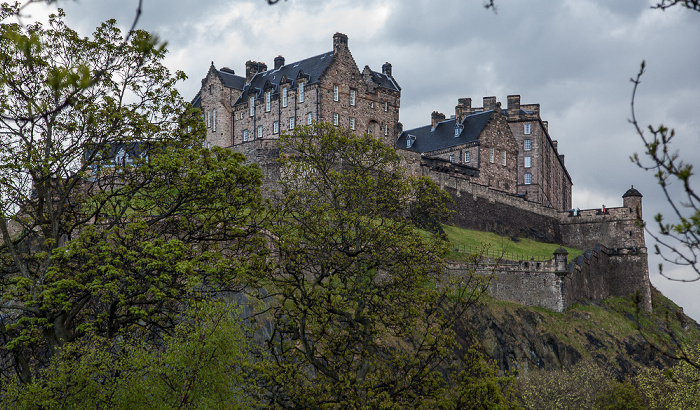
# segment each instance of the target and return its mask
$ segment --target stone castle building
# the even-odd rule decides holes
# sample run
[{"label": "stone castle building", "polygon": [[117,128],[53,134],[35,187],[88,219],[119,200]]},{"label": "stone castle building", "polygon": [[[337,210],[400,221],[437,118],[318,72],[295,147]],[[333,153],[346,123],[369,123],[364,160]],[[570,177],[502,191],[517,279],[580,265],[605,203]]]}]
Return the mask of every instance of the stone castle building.
[{"label": "stone castle building", "polygon": [[265,63],[250,61],[246,63],[245,77],[237,75],[229,68],[216,69],[212,64],[199,92],[193,101],[193,106],[201,108],[207,127],[206,144],[232,148],[245,154],[253,160],[262,160],[282,131],[286,133],[298,125],[309,125],[313,122],[327,122],[359,132],[366,132],[384,138],[387,143],[393,145],[397,132],[401,89],[392,75],[392,66],[388,63],[383,64],[381,72],[373,71],[367,65],[360,71],[348,47],[348,36],[337,32],[333,37],[333,50],[310,58],[287,64],[282,56],[275,57],[273,69],[269,69]]},{"label": "stone castle building", "polygon": [[562,211],[571,209],[572,180],[564,164],[564,156],[558,153],[557,141],[552,140],[548,132],[548,122],[541,120],[539,104],[520,105],[520,95],[509,95],[507,110],[502,110],[495,97],[484,97],[482,107],[472,107],[472,98],[461,98],[455,108],[455,114],[448,120],[443,113],[433,112],[431,116],[431,125],[403,131],[398,137],[396,147],[406,159],[407,163],[417,171],[419,165],[448,172],[453,172],[467,176],[475,183],[501,190],[508,193],[521,195],[529,201]]},{"label": "stone castle building", "polygon": [[[549,135],[547,122],[541,119],[539,104],[520,105],[520,95],[509,95],[506,109],[493,97],[484,97],[482,107],[473,107],[471,98],[460,98],[451,119],[438,112],[432,112],[430,125],[402,131],[399,115],[401,89],[392,74],[392,66],[386,62],[379,73],[366,66],[360,72],[349,49],[347,35],[335,33],[332,51],[289,64],[279,55],[270,71],[265,63],[248,61],[244,78],[228,68],[216,69],[212,64],[192,105],[201,109],[207,127],[206,144],[226,147],[242,153],[252,162],[259,163],[266,177],[264,189],[273,188],[280,174],[274,159],[279,155],[276,142],[281,133],[315,122],[326,122],[361,133],[367,132],[383,139],[387,145],[395,147],[410,173],[430,177],[454,199],[454,213],[451,222],[457,226],[513,236],[524,236],[589,251],[570,263],[563,248],[549,261],[500,261],[489,291],[494,297],[561,311],[580,299],[602,299],[612,296],[627,296],[636,292],[642,296],[642,307],[651,310],[647,256],[643,229],[638,221],[641,217],[641,194],[633,188],[624,193],[622,207],[575,212],[571,210],[572,181],[556,142]],[[456,270],[473,268],[453,266]]]}]

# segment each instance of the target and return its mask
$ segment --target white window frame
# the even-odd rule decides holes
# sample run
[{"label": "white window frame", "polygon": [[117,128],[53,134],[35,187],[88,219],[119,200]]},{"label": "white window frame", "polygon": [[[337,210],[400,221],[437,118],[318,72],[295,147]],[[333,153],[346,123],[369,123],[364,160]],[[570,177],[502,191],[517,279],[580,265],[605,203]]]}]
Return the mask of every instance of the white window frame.
[{"label": "white window frame", "polygon": [[531,149],[531,140],[529,139],[525,139],[523,142],[523,147],[524,151],[530,151]]},{"label": "white window frame", "polygon": [[523,131],[525,135],[527,135],[531,134],[531,124],[524,124],[524,126]]},{"label": "white window frame", "polygon": [[502,151],[502,166],[507,166],[507,151],[503,150],[505,151]]},{"label": "white window frame", "polygon": [[525,173],[524,176],[524,184],[529,185],[532,183],[532,177],[531,173]]},{"label": "white window frame", "polygon": [[261,125],[260,124],[257,128],[257,137],[258,139],[262,139],[263,135],[263,126]]},{"label": "white window frame", "polygon": [[243,130],[243,141],[246,142],[248,141],[248,137],[249,137],[247,128],[246,130]]},{"label": "white window frame", "polygon": [[282,88],[282,107],[287,107],[288,105],[288,86],[287,88],[286,86]]},{"label": "white window frame", "polygon": [[470,152],[468,151],[465,152],[465,158],[464,156],[465,162],[465,163],[469,163],[470,161]]},{"label": "white window frame", "polygon": [[300,82],[298,87],[299,97],[299,101],[300,103],[304,102],[305,94],[304,86],[304,82]]},{"label": "white window frame", "polygon": [[337,85],[333,85],[333,101],[338,102],[339,100],[339,86]]},{"label": "white window frame", "polygon": [[217,119],[216,113],[216,109],[212,110],[212,131],[214,132],[216,131]]},{"label": "white window frame", "polygon": [[250,97],[249,100],[249,116],[252,117],[255,115],[255,97]]},{"label": "white window frame", "polygon": [[452,163],[454,163],[455,157],[454,155],[450,155],[449,157],[449,161]]},{"label": "white window frame", "polygon": [[491,147],[493,148],[490,148],[490,163],[494,163],[495,161],[495,148]]},{"label": "white window frame", "polygon": [[207,111],[207,127],[210,128],[211,126],[211,111]]},{"label": "white window frame", "polygon": [[354,89],[350,89],[350,104],[351,106],[355,106],[356,104],[356,90]]},{"label": "white window frame", "polygon": [[385,101],[384,106],[384,111],[387,112],[388,110],[388,103],[389,102]]},{"label": "white window frame", "polygon": [[307,112],[307,125],[312,125],[313,121],[313,115],[310,111],[308,114]]},{"label": "white window frame", "polygon": [[384,133],[385,136],[389,135],[388,134],[388,124],[385,124]]},{"label": "white window frame", "polygon": [[273,124],[273,132],[274,134],[278,134],[279,132],[279,121],[274,121]]},{"label": "white window frame", "polygon": [[295,117],[290,117],[289,120],[289,128],[290,130],[295,128]]},{"label": "white window frame", "polygon": [[266,112],[270,112],[271,110],[271,91],[267,91],[265,94],[265,110]]},{"label": "white window frame", "polygon": [[332,122],[334,126],[338,126],[339,124],[339,114],[337,113],[333,113],[333,122]]},{"label": "white window frame", "polygon": [[355,118],[354,117],[350,117],[349,120],[349,126],[351,130],[355,130],[356,128]]},{"label": "white window frame", "polygon": [[531,168],[531,157],[529,156],[525,156],[524,159],[524,168]]}]

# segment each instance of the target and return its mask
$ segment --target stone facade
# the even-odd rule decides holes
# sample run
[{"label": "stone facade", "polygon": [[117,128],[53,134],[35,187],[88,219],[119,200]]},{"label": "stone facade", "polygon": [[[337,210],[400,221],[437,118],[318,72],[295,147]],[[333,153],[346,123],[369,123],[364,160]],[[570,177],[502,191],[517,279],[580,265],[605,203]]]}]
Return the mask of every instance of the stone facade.
[{"label": "stone facade", "polygon": [[[310,124],[314,122],[327,122],[362,133],[367,132],[383,138],[387,143],[392,145],[397,134],[400,102],[400,88],[393,77],[391,63],[383,64],[381,72],[375,72],[366,65],[363,71],[359,70],[348,47],[348,36],[337,32],[333,37],[333,51],[286,65],[282,55],[275,58],[273,69],[268,70],[266,63],[251,61],[246,62],[246,77],[236,76],[231,69],[216,70],[212,65],[193,104],[201,108],[208,126],[207,143],[228,147],[241,152],[248,152],[264,149],[260,141],[276,140],[282,132],[287,132],[297,126]],[[271,159],[258,156],[257,160]]]},{"label": "stone facade", "polygon": [[431,125],[404,131],[398,137],[396,147],[405,162],[414,173],[420,173],[419,169],[420,165],[434,168],[438,166],[445,172],[453,171],[467,178],[470,182],[495,189],[515,195],[517,191],[517,162],[518,148],[506,118],[498,106],[496,109],[453,118],[446,120],[443,113],[433,112],[431,118]]}]

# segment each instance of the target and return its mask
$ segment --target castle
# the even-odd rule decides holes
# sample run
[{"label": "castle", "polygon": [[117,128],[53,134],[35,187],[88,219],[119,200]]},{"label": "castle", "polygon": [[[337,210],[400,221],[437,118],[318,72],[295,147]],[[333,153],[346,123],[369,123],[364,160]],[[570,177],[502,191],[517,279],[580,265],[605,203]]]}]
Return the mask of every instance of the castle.
[{"label": "castle", "polygon": [[[641,194],[632,187],[623,196],[623,206],[573,212],[571,199],[572,181],[556,141],[550,137],[547,122],[541,119],[539,104],[520,105],[520,95],[509,95],[506,109],[493,97],[484,97],[482,107],[473,107],[471,98],[459,98],[454,116],[447,119],[443,113],[432,112],[430,125],[404,131],[399,119],[401,88],[393,77],[391,64],[385,62],[380,73],[365,66],[361,72],[349,51],[347,35],[336,33],[333,37],[333,51],[288,64],[282,56],[277,57],[271,70],[262,62],[248,61],[244,78],[229,68],[215,69],[213,62],[192,105],[201,109],[207,128],[205,144],[223,146],[242,153],[251,161],[260,164],[266,177],[264,189],[273,186],[280,172],[274,160],[278,154],[276,140],[282,132],[317,121],[377,136],[396,149],[409,173],[430,177],[453,197],[455,214],[451,222],[460,227],[533,237],[550,242],[587,250],[583,256],[569,263],[565,250],[560,248],[550,261],[490,261],[497,265],[489,291],[496,298],[562,311],[580,299],[602,299],[612,296],[640,295],[642,307],[650,311],[651,301],[646,248],[643,229],[639,223],[642,213]],[[454,264],[450,268],[457,271],[473,267]]]}]

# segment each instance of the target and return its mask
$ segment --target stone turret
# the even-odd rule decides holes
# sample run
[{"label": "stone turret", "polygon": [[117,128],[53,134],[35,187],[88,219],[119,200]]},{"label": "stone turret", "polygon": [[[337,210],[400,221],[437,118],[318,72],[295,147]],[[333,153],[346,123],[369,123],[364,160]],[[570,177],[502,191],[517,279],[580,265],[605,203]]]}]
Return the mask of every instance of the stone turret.
[{"label": "stone turret", "polygon": [[632,186],[623,195],[623,207],[626,207],[634,211],[638,219],[642,220],[642,194],[636,189]]}]

